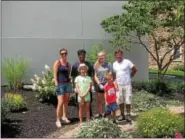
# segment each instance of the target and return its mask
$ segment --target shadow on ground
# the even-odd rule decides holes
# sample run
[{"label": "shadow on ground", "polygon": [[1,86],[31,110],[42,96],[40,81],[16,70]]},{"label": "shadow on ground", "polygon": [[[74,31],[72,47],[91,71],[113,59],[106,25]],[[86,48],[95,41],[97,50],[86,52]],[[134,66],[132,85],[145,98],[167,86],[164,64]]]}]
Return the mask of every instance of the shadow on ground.
[{"label": "shadow on ground", "polygon": [[2,136],[0,137],[5,138],[13,138],[17,137],[20,133],[20,127],[18,123],[20,123],[23,121],[21,120],[7,120],[9,119],[5,120],[6,121],[2,122],[1,127],[1,134]]}]

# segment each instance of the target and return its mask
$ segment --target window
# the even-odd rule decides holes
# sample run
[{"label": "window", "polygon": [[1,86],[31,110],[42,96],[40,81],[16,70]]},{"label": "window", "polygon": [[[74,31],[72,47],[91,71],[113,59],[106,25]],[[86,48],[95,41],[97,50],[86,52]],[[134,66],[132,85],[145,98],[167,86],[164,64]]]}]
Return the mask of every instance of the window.
[{"label": "window", "polygon": [[[175,60],[174,61],[182,61],[182,55],[180,55],[182,50],[181,50],[181,47],[178,48],[176,48],[177,49],[175,55],[174,56],[175,57]],[[174,50],[171,52],[174,53]],[[175,48],[174,49],[175,49]]]}]

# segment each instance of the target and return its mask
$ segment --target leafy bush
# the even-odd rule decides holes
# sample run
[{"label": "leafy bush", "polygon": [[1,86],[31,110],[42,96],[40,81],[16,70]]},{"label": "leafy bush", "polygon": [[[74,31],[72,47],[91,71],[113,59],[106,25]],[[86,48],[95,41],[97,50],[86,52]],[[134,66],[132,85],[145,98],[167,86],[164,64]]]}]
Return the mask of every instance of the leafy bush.
[{"label": "leafy bush", "polygon": [[144,138],[159,138],[170,137],[174,137],[175,132],[179,132],[182,134],[184,134],[184,119],[183,117],[179,115],[168,111],[167,109],[156,108],[154,109],[153,109],[140,115],[139,116],[137,119],[136,131],[138,135],[142,136]]},{"label": "leafy bush", "polygon": [[23,78],[28,67],[29,67],[29,62],[22,58],[19,58],[16,60],[12,58],[7,58],[5,61],[5,62],[2,69],[3,75],[8,83],[11,90],[12,89],[17,91],[20,86],[21,88]]},{"label": "leafy bush", "polygon": [[53,80],[52,82],[53,78],[53,74],[48,65],[45,65],[45,71],[42,72],[43,76],[42,78],[35,74],[35,79],[31,79],[31,81],[33,84],[33,90],[35,90],[37,92],[36,97],[37,98],[42,102],[46,102],[53,101],[54,98],[56,98],[55,90],[55,86]]},{"label": "leafy bush", "polygon": [[183,71],[185,70],[185,68],[183,64],[182,64],[178,64],[172,68],[174,69],[172,70]]},{"label": "leafy bush", "polygon": [[107,119],[101,118],[103,119],[96,119],[92,121],[86,123],[82,126],[80,130],[75,137],[78,138],[118,138],[122,136],[123,136],[123,134],[118,126],[111,121]]},{"label": "leafy bush", "polygon": [[138,91],[140,92],[135,92],[133,95],[132,103],[133,111],[136,112],[143,112],[153,109],[151,108],[161,107],[159,108],[164,108],[170,106],[174,106],[183,105],[183,103],[179,101],[169,99],[164,97],[160,97],[156,95],[149,93],[145,91]]},{"label": "leafy bush", "polygon": [[16,93],[5,93],[5,98],[4,98],[6,102],[7,104],[8,102],[9,107],[12,112],[17,111],[26,110],[27,108],[26,103],[21,95]]},{"label": "leafy bush", "polygon": [[6,101],[5,101],[4,97],[2,100],[1,98],[1,121],[3,121],[7,118],[7,114],[10,112],[9,103]]},{"label": "leafy bush", "polygon": [[170,81],[168,85],[169,88],[175,93],[184,94],[185,90],[184,82],[174,82]]},{"label": "leafy bush", "polygon": [[174,94],[173,89],[169,87],[169,83],[165,81],[156,79],[157,80],[141,81],[133,82],[133,88],[137,90],[138,91],[144,90],[151,93],[155,94],[159,96],[168,96],[166,97],[173,96]]},{"label": "leafy bush", "polygon": [[133,101],[132,106],[134,111],[137,112],[144,112],[156,107],[165,107],[167,105],[165,100],[163,100],[159,97],[154,95],[154,94],[149,93],[145,91],[142,91],[134,93],[132,103]]},{"label": "leafy bush", "polygon": [[112,51],[111,47],[109,51],[107,48],[106,49],[104,45],[100,43],[101,44],[96,44],[92,46],[91,50],[87,53],[87,60],[92,63],[95,63],[97,59],[97,56],[99,52],[104,51],[106,52],[106,60],[109,62],[113,62],[114,60],[114,53],[112,53],[113,49]]}]

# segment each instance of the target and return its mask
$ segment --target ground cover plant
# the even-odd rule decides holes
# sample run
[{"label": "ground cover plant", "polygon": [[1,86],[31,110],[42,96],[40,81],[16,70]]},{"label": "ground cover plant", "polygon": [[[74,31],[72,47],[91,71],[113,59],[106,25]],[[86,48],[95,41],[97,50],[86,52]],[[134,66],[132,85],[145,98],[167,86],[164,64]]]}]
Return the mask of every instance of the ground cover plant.
[{"label": "ground cover plant", "polygon": [[183,102],[180,102],[180,101],[167,98],[163,97],[160,97],[151,93],[144,91],[140,91],[138,92],[134,92],[132,102],[133,102],[132,105],[133,111],[138,113],[147,111],[157,107],[164,108],[171,106],[178,106],[183,105]]},{"label": "ground cover plant", "polygon": [[103,119],[96,119],[92,121],[85,123],[84,124],[81,128],[79,132],[74,136],[77,138],[115,138],[126,137],[126,132],[125,134],[121,132],[121,129],[115,124],[110,120],[102,118]]},{"label": "ground cover plant", "polygon": [[11,112],[17,112],[27,110],[26,102],[25,101],[21,94],[17,93],[5,93],[4,100],[8,105],[9,108]]},{"label": "ground cover plant", "polygon": [[153,109],[147,112],[141,114],[137,119],[136,131],[137,133],[140,137],[149,138],[173,138],[177,132],[182,134],[183,136],[184,132],[184,117],[179,115],[175,113],[173,113],[166,109],[156,108]]}]

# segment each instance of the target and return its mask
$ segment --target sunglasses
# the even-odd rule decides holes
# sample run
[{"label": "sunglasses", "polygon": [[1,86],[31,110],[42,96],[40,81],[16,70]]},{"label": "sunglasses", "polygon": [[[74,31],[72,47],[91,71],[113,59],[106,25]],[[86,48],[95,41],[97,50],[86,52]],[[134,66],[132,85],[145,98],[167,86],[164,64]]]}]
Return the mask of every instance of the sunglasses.
[{"label": "sunglasses", "polygon": [[63,52],[63,53],[60,54],[62,55],[67,55],[67,52]]}]

